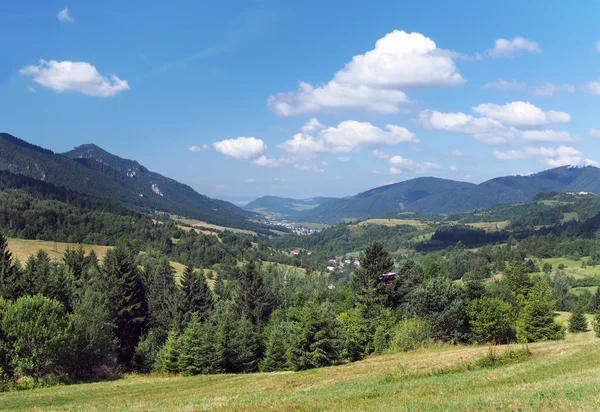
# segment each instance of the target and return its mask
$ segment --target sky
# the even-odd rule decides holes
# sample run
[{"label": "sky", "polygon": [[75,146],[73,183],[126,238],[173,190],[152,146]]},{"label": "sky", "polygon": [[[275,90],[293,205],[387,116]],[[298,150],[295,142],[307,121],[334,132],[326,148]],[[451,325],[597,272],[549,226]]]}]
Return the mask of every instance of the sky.
[{"label": "sky", "polygon": [[407,2],[351,1],[175,1],[20,1],[0,4],[0,130],[60,153],[84,143],[93,143],[118,156],[136,160],[150,169],[194,187],[200,193],[241,203],[264,194],[307,199],[316,196],[347,196],[378,186],[424,175],[478,183],[497,176],[532,173],[563,165],[597,165],[600,160],[600,49],[599,2],[579,1],[576,8],[563,1],[528,2],[432,1]]}]

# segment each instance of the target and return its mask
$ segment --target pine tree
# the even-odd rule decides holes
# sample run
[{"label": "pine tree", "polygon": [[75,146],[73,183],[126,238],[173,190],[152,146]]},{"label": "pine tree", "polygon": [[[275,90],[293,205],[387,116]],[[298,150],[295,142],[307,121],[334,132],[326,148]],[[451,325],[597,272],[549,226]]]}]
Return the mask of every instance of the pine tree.
[{"label": "pine tree", "polygon": [[214,286],[214,291],[215,295],[219,297],[220,299],[224,299],[226,298],[226,294],[225,285],[223,281],[222,277],[219,273],[216,278]]},{"label": "pine tree", "polygon": [[19,274],[17,268],[14,264],[12,254],[8,248],[8,240],[0,233],[0,297],[12,300],[18,298],[18,284]]},{"label": "pine tree", "polygon": [[136,346],[147,330],[148,313],[145,288],[133,255],[124,245],[119,245],[113,249],[108,250],[99,273],[98,286],[100,291],[105,292],[109,305],[111,321],[115,324],[115,333],[117,340],[117,359],[119,363],[128,366],[133,357]]},{"label": "pine tree", "polygon": [[266,347],[265,356],[260,365],[261,372],[268,372],[286,370],[290,368],[289,359],[289,354],[297,331],[295,323],[290,321],[282,321],[272,326],[267,340]]},{"label": "pine tree", "polygon": [[261,326],[265,324],[274,307],[274,300],[269,290],[265,284],[259,267],[255,261],[250,260],[239,273],[239,283],[236,295],[236,304],[241,317],[247,317],[253,324]]},{"label": "pine tree", "polygon": [[512,265],[508,265],[504,272],[504,280],[507,284],[512,292],[517,296],[521,295],[526,298],[532,286],[532,283],[529,275],[527,269],[523,263],[513,263]]},{"label": "pine tree", "polygon": [[171,331],[168,335],[167,339],[165,343],[157,356],[156,363],[153,368],[160,372],[173,373],[178,373],[182,371],[181,364],[181,357],[183,349],[183,338],[173,331]]},{"label": "pine tree", "polygon": [[597,288],[592,301],[592,309],[594,312],[595,313],[599,311],[600,311],[600,287]]},{"label": "pine tree", "polygon": [[525,303],[521,317],[517,324],[517,337],[518,341],[524,343],[549,340],[558,340],[564,338],[564,327],[554,322],[554,315],[556,302],[552,298],[552,290],[543,279],[537,282],[531,290]]},{"label": "pine tree", "polygon": [[210,374],[219,373],[223,372],[223,364],[224,364],[222,343],[218,327],[211,321],[200,323],[196,316],[194,316],[185,331],[181,339],[181,346],[178,365],[179,371],[187,375]]},{"label": "pine tree", "polygon": [[568,321],[568,331],[572,333],[577,333],[586,332],[588,329],[588,322],[583,308],[581,304],[579,304],[574,307],[570,317]]},{"label": "pine tree", "polygon": [[174,279],[175,271],[167,259],[162,258],[158,260],[152,259],[147,262],[145,268],[145,281],[148,310],[148,327],[152,329],[157,341],[161,344],[165,342],[170,331],[176,328],[177,314],[179,291]]},{"label": "pine tree", "polygon": [[359,295],[372,294],[377,289],[379,282],[379,277],[383,274],[390,272],[394,267],[394,262],[387,251],[384,248],[382,243],[375,242],[366,247],[364,252],[360,259],[361,266],[355,270],[352,276],[352,284],[356,294]]},{"label": "pine tree", "polygon": [[193,314],[197,315],[200,321],[204,321],[210,317],[214,304],[214,300],[213,295],[203,274],[202,271],[195,271],[191,266],[186,267],[181,279],[181,286],[183,294],[181,309],[181,315],[185,326],[190,321]]}]

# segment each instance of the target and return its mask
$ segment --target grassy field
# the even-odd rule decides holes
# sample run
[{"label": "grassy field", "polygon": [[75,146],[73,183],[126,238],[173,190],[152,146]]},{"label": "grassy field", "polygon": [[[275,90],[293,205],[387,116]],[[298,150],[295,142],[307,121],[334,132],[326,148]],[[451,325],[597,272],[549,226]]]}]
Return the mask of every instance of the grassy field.
[{"label": "grassy field", "polygon": [[542,262],[547,262],[552,264],[554,270],[556,271],[561,264],[565,266],[564,270],[566,274],[574,277],[575,278],[581,278],[600,275],[600,266],[588,266],[585,268],[581,268],[582,260],[575,260],[563,258],[550,258],[546,259],[542,259]]},{"label": "grassy field", "polygon": [[[9,249],[17,259],[23,263],[32,255],[35,255],[40,249],[46,251],[51,259],[54,261],[60,261],[62,258],[67,248],[75,248],[79,246],[76,244],[57,242],[32,240],[16,239],[10,238],[8,242]],[[94,250],[100,260],[103,258],[110,247],[93,245],[82,245],[88,254],[92,250]]]},{"label": "grassy field", "polygon": [[245,233],[254,235],[257,234],[253,231],[241,229],[225,227],[223,226],[212,224],[202,221],[198,220],[185,218],[173,215],[171,217],[174,221],[178,222],[194,227],[194,228],[201,227],[212,229],[219,231],[224,231],[226,230],[237,233]]},{"label": "grassy field", "polygon": [[506,228],[510,223],[510,221],[499,221],[495,222],[487,222],[469,223],[466,225],[476,228],[482,229],[486,231],[493,231],[502,230]]},{"label": "grassy field", "polygon": [[358,223],[358,226],[366,225],[371,224],[381,225],[391,227],[402,225],[412,226],[420,229],[428,227],[429,225],[428,223],[423,221],[411,219],[394,219],[378,218],[369,219]]},{"label": "grassy field", "polygon": [[[493,369],[483,369],[442,374],[431,372],[481,358],[489,350],[485,347],[459,347],[447,346],[418,350],[411,353],[377,356],[352,364],[297,373],[290,372],[246,375],[219,375],[194,377],[144,376],[128,376],[114,381],[56,387],[0,394],[0,410],[38,411],[43,410],[82,411],[134,410],[153,411],[163,410],[178,411],[213,410],[264,411],[298,410],[302,411],[393,410],[413,411],[480,410],[551,410],[556,411],[597,410],[600,403],[600,341],[590,332],[568,336],[565,341],[540,343],[528,345],[534,356],[522,362]],[[568,315],[563,313],[557,318],[564,323]],[[505,351],[507,347],[498,347],[498,352]]]}]

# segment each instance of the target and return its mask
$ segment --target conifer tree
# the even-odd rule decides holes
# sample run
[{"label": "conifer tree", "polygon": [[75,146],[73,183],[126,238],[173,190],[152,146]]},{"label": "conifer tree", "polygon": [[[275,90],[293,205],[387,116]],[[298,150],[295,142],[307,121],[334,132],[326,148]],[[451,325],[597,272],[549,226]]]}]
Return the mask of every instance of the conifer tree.
[{"label": "conifer tree", "polygon": [[527,269],[523,263],[514,263],[507,266],[504,272],[504,280],[507,284],[512,292],[517,296],[527,297],[528,293],[532,286],[532,283],[529,275]]},{"label": "conifer tree", "polygon": [[597,288],[592,301],[592,309],[594,312],[595,313],[599,311],[600,311],[600,287]]},{"label": "conifer tree", "polygon": [[236,304],[241,317],[247,317],[253,324],[261,326],[265,324],[274,306],[274,299],[271,294],[264,281],[259,267],[255,261],[251,260],[239,272],[239,283],[236,295]]},{"label": "conifer tree", "polygon": [[217,325],[211,321],[200,323],[197,317],[194,316],[182,336],[178,364],[179,371],[187,375],[210,374],[219,373],[223,372],[224,357],[221,337]]},{"label": "conifer tree", "polygon": [[135,348],[142,336],[146,333],[148,321],[148,314],[145,288],[133,254],[124,245],[119,245],[113,249],[108,250],[99,273],[98,286],[106,295],[109,306],[111,320],[115,325],[115,333],[117,340],[117,359],[119,363],[128,366],[133,356]]},{"label": "conifer tree", "polygon": [[572,333],[577,333],[586,332],[588,329],[588,323],[582,304],[577,304],[573,309],[568,321],[568,331]]},{"label": "conifer tree", "polygon": [[187,266],[181,278],[181,286],[183,294],[182,303],[180,307],[182,317],[184,325],[188,324],[193,314],[197,315],[199,320],[203,321],[209,318],[213,308],[214,303],[214,299],[205,277],[201,271],[195,271],[192,267]]},{"label": "conifer tree", "polygon": [[382,243],[375,242],[366,247],[360,259],[361,265],[355,271],[352,276],[352,284],[356,294],[359,296],[369,295],[374,293],[379,283],[379,277],[383,274],[390,272],[394,267],[394,262],[387,251],[384,248]]},{"label": "conifer tree", "polygon": [[183,352],[183,338],[174,331],[171,331],[168,335],[167,339],[165,343],[157,356],[156,364],[154,367],[157,371],[169,373],[178,373],[182,371],[181,364],[181,356]]},{"label": "conifer tree", "polygon": [[261,372],[268,372],[286,370],[290,368],[289,359],[289,355],[297,329],[295,323],[290,321],[282,321],[272,326],[266,343],[266,347],[264,359],[260,362],[260,368]]},{"label": "conifer tree", "polygon": [[5,236],[0,233],[0,297],[11,300],[18,298],[18,287],[17,283],[19,278],[18,270],[13,261],[12,254],[8,248],[8,242]]},{"label": "conifer tree", "polygon": [[157,340],[161,344],[165,342],[170,331],[177,327],[177,314],[179,291],[175,282],[175,271],[166,258],[149,260],[146,264],[145,269],[145,282],[148,310],[148,327],[152,329]]},{"label": "conifer tree", "polygon": [[537,282],[530,291],[524,306],[523,311],[517,325],[517,337],[518,341],[523,343],[550,340],[558,340],[564,338],[564,328],[554,321],[555,302],[552,298],[552,290],[543,279]]}]

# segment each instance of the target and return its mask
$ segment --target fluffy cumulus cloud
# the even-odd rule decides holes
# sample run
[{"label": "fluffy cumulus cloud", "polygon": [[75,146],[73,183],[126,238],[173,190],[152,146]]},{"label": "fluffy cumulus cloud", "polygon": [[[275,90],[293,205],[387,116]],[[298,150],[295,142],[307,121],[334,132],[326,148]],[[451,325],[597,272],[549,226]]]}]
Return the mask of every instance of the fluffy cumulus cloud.
[{"label": "fluffy cumulus cloud", "polygon": [[68,8],[65,7],[65,8],[58,12],[57,16],[56,16],[58,20],[62,23],[71,23],[75,22],[75,20],[72,16]]},{"label": "fluffy cumulus cloud", "polygon": [[515,127],[533,127],[544,126],[553,123],[565,123],[571,121],[571,117],[568,113],[550,110],[551,111],[544,111],[536,106],[528,102],[517,101],[503,105],[491,104],[483,104],[473,107],[474,112],[487,117]]},{"label": "fluffy cumulus cloud", "polygon": [[253,163],[258,166],[269,167],[278,167],[280,164],[279,160],[273,158],[269,158],[265,155],[261,155],[261,156],[253,160]]},{"label": "fluffy cumulus cloud", "polygon": [[453,59],[457,57],[457,53],[438,48],[434,41],[419,33],[407,33],[403,31],[393,31],[377,41],[374,49],[356,56],[340,70],[334,74],[333,79],[326,84],[315,86],[302,81],[298,90],[294,92],[280,93],[269,97],[268,105],[278,116],[292,116],[332,109],[359,109],[382,114],[398,113],[401,105],[410,101],[404,90],[412,88],[457,86],[466,82],[458,70]]},{"label": "fluffy cumulus cloud", "polygon": [[501,144],[513,140],[548,142],[570,142],[578,139],[568,132],[549,129],[548,126],[555,123],[565,123],[570,121],[571,117],[568,113],[550,110],[545,111],[527,102],[513,102],[504,105],[488,104],[483,104],[473,107],[472,110],[481,116],[477,117],[460,112],[456,113],[443,113],[438,111],[426,110],[420,112],[417,123],[426,128],[470,135],[477,140],[490,144]]},{"label": "fluffy cumulus cloud", "polygon": [[105,77],[99,73],[94,66],[86,62],[57,61],[53,60],[50,61],[40,60],[39,65],[30,65],[20,70],[21,75],[31,76],[34,82],[42,86],[50,89],[56,92],[77,92],[85,95],[97,97],[110,97],[115,95],[130,88],[126,80],[121,80],[115,73]]},{"label": "fluffy cumulus cloud", "polygon": [[557,148],[550,148],[542,147],[538,148],[528,147],[522,150],[517,150],[501,151],[495,150],[493,154],[495,158],[504,161],[530,159],[535,158],[552,167],[556,167],[568,165],[591,165],[598,166],[597,162],[584,156],[582,152],[570,146],[562,145]]},{"label": "fluffy cumulus cloud", "polygon": [[328,127],[322,128],[314,136],[306,133],[299,133],[279,145],[280,148],[289,153],[294,155],[326,153],[347,153],[361,150],[367,148],[374,148],[405,143],[418,143],[419,139],[407,129],[396,125],[386,125],[384,130],[369,123],[349,120],[339,123],[337,127]]},{"label": "fluffy cumulus cloud", "polygon": [[591,81],[586,84],[584,88],[588,93],[600,96],[600,80],[596,80],[598,81]]},{"label": "fluffy cumulus cloud", "polygon": [[527,52],[530,53],[541,53],[542,50],[537,42],[526,39],[520,36],[518,36],[511,39],[505,39],[503,38],[495,40],[494,47],[487,50],[487,54],[493,58],[510,57]]},{"label": "fluffy cumulus cloud", "polygon": [[213,143],[213,147],[219,152],[229,157],[236,159],[246,160],[258,158],[267,148],[263,140],[253,137],[239,137],[235,139],[229,139]]}]

